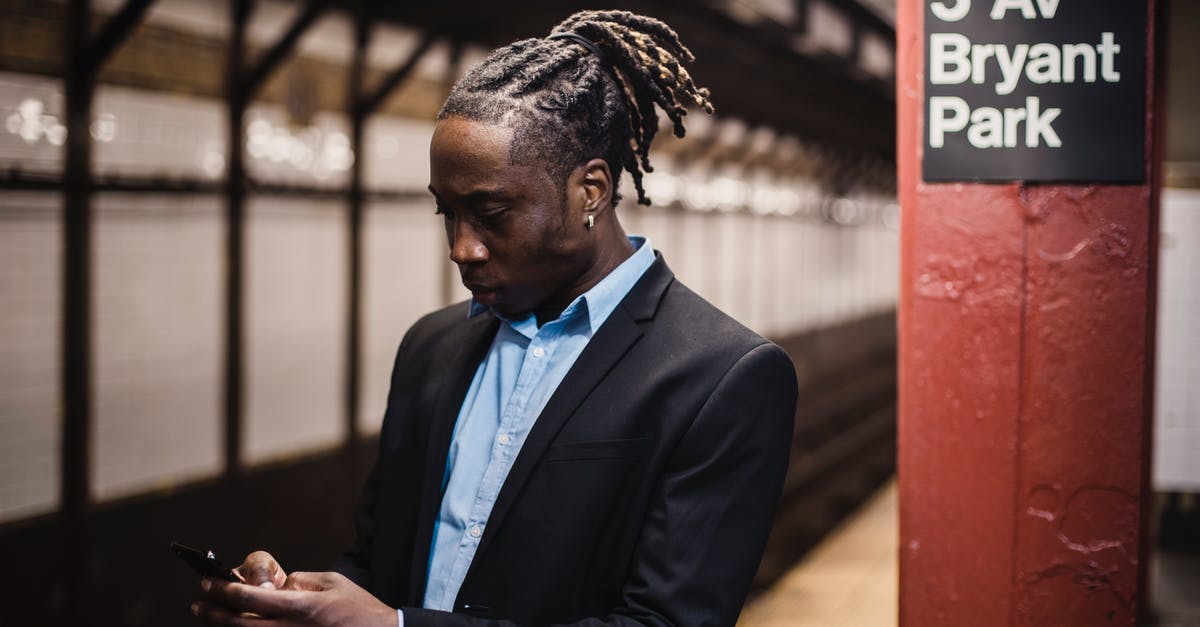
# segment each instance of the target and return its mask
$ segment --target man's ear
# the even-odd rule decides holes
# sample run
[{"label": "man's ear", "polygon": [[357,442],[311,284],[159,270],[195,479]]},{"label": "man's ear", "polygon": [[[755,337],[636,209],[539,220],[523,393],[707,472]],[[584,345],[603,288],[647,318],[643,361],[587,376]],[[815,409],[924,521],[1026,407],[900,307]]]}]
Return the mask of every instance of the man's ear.
[{"label": "man's ear", "polygon": [[580,181],[584,196],[584,211],[588,213],[599,214],[612,207],[613,187],[612,174],[606,161],[597,158],[591,160],[582,166],[582,177]]}]

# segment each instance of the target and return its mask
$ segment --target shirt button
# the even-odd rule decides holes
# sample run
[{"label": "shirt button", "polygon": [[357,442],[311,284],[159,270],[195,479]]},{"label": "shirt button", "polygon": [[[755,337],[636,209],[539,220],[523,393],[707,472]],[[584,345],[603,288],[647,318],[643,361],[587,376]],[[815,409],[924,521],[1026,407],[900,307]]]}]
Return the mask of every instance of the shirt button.
[{"label": "shirt button", "polygon": [[469,534],[475,538],[479,538],[482,532],[481,528],[477,525],[472,525],[469,530]]},{"label": "shirt button", "polygon": [[499,436],[498,439],[500,444],[505,445],[509,444],[511,440],[509,434],[505,433]]},{"label": "shirt button", "polygon": [[533,349],[532,353],[534,357],[539,359],[543,357],[545,353],[545,351],[542,347],[538,346]]}]

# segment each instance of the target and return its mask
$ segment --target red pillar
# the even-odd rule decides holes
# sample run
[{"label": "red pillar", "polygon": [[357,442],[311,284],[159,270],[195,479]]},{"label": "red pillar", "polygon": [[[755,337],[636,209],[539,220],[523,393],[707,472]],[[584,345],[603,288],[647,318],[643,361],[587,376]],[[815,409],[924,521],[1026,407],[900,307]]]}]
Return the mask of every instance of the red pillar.
[{"label": "red pillar", "polygon": [[[899,193],[902,210],[899,342],[900,622],[909,627],[932,625],[1134,625],[1143,607],[1148,518],[1159,163],[1153,131],[1147,131],[1145,185],[923,183],[921,177],[924,118],[924,0],[900,0],[898,7],[897,64]],[[1148,0],[1147,129],[1156,129],[1155,0]]]}]

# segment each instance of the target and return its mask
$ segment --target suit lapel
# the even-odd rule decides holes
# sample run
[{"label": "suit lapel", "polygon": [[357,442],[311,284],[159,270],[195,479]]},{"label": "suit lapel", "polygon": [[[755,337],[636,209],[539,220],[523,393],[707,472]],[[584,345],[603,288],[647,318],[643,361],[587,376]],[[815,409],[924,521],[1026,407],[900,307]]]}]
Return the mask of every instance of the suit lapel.
[{"label": "suit lapel", "polygon": [[458,413],[478,365],[485,355],[498,328],[498,320],[492,316],[482,314],[465,321],[445,363],[429,366],[450,373],[436,396],[430,420],[417,522],[414,558],[411,566],[409,600],[420,606],[423,600],[433,529],[442,498],[441,486],[449,447]]},{"label": "suit lapel", "polygon": [[596,332],[552,395],[530,431],[497,497],[472,563],[472,571],[500,528],[505,517],[546,450],[564,425],[583,401],[643,335],[639,322],[653,317],[659,301],[673,277],[660,255],[622,302]]}]

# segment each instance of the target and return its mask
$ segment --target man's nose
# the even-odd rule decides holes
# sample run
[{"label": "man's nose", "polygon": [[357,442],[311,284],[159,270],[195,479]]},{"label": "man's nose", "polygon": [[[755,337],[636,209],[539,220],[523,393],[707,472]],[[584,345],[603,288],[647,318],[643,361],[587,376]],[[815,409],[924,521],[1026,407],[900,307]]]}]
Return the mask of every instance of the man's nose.
[{"label": "man's nose", "polygon": [[488,252],[486,247],[480,239],[472,226],[465,220],[457,220],[452,231],[451,251],[450,258],[456,264],[463,265],[480,263],[487,260]]}]

